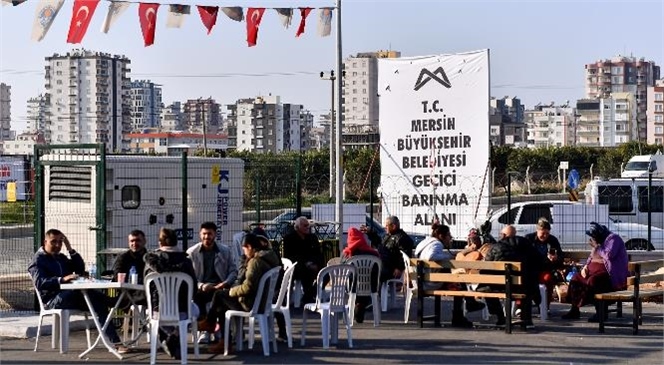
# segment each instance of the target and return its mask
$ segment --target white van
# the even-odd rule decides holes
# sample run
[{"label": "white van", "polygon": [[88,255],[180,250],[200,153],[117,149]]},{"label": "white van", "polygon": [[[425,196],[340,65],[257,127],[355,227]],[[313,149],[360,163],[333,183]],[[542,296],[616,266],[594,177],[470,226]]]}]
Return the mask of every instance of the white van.
[{"label": "white van", "polygon": [[[648,179],[638,178],[630,178],[632,179],[620,178],[622,179],[600,180],[594,180],[587,184],[585,191],[586,204],[605,204],[609,206],[609,216],[622,222],[648,224]],[[664,228],[664,179],[652,179],[651,204],[651,223],[653,227]]]},{"label": "white van", "polygon": [[649,171],[653,171],[653,178],[664,178],[664,154],[663,156],[660,150],[657,154],[651,155],[643,155],[633,156],[628,162],[621,173],[621,178],[648,178]]}]

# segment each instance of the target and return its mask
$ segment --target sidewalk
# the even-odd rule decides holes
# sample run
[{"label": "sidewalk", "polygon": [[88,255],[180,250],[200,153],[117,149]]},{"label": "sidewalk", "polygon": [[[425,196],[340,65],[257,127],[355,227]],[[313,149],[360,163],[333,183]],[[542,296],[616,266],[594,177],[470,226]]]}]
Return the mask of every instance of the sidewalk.
[{"label": "sidewalk", "polygon": [[[510,335],[492,327],[493,320],[481,323],[478,311],[468,316],[479,325],[475,329],[435,328],[428,322],[422,330],[417,326],[414,302],[409,324],[403,324],[403,304],[383,314],[381,326],[374,328],[370,310],[363,324],[353,326],[353,348],[349,350],[344,330],[340,331],[339,345],[323,351],[320,333],[320,321],[309,315],[307,342],[304,347],[300,347],[300,338],[302,311],[297,309],[293,311],[294,346],[291,350],[283,343],[279,343],[279,353],[263,358],[259,340],[252,351],[246,349],[239,353],[232,352],[228,357],[206,353],[207,346],[201,346],[201,356],[198,360],[193,357],[193,345],[189,346],[189,362],[195,364],[222,361],[226,364],[266,363],[270,364],[287,363],[301,364],[317,363],[372,364],[472,363],[477,364],[515,363],[592,364],[660,364],[664,359],[664,308],[663,304],[643,303],[644,318],[637,337],[631,334],[631,304],[623,305],[624,318],[616,319],[613,313],[604,334],[598,333],[597,324],[585,321],[594,309],[585,306],[580,321],[564,321],[559,318],[568,309],[567,305],[553,303],[551,307],[552,317],[545,322],[535,318],[536,329],[525,332],[518,328]],[[33,352],[35,338],[9,338],[15,334],[34,334],[38,316],[0,318],[0,364],[21,364],[120,363],[114,356],[100,347],[91,352],[88,359],[79,359],[77,355],[84,350],[85,336],[83,331],[72,332],[69,354],[60,354],[57,349],[50,349],[50,336],[41,337],[39,352]],[[149,344],[142,341],[121,363],[149,363]],[[157,363],[170,364],[179,363],[158,351]],[[448,325],[450,301],[444,300],[443,321]],[[74,327],[81,328],[79,322]]]}]

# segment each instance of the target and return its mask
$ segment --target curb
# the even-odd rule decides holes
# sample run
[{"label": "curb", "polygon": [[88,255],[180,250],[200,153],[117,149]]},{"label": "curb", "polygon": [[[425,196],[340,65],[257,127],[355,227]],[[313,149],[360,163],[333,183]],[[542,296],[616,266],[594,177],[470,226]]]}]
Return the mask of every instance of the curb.
[{"label": "curb", "polygon": [[[0,337],[6,337],[27,339],[36,337],[37,329],[39,321],[39,315],[31,315],[27,316],[0,317]],[[85,330],[85,317],[81,315],[74,315],[70,317],[70,332]],[[47,316],[43,321],[40,336],[50,336],[52,332],[52,326],[53,316]],[[94,325],[91,320],[87,320],[90,322],[90,329],[94,328]]]}]

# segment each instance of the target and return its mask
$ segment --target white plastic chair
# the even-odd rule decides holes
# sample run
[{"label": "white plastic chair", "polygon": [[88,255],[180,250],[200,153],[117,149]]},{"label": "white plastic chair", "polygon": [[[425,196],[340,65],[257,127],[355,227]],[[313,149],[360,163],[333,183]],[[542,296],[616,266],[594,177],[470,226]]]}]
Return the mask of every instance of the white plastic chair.
[{"label": "white plastic chair", "polygon": [[[548,320],[548,296],[547,289],[545,284],[539,284],[539,288],[541,300],[538,308],[541,321],[542,320]],[[512,302],[512,315],[516,317],[516,311],[517,309],[516,302]]]},{"label": "white plastic chair", "polygon": [[277,353],[277,345],[273,327],[268,325],[268,321],[271,317],[272,307],[272,301],[281,266],[277,266],[264,273],[260,280],[253,306],[250,311],[231,310],[227,310],[225,314],[224,337],[224,356],[228,355],[231,320],[235,319],[236,331],[236,346],[238,351],[242,350],[243,338],[242,340],[243,331],[242,318],[250,318],[250,336],[253,335],[253,324],[251,320],[253,318],[258,320],[261,337],[264,356],[269,356],[269,342],[271,341],[273,345],[273,351]]},{"label": "white plastic chair", "polygon": [[[188,326],[192,325],[192,333],[197,333],[197,319],[192,314],[192,305],[187,305],[187,308],[179,308],[179,294],[182,284],[187,284],[187,303],[191,303],[193,295],[193,280],[190,275],[180,272],[170,272],[166,273],[150,273],[145,278],[145,288],[148,306],[148,315],[150,326],[150,364],[156,364],[157,343],[159,342],[158,330],[160,326],[178,326],[179,332],[181,359],[181,364],[187,364],[187,340]],[[153,294],[150,289],[153,285],[156,287],[158,298],[158,308],[153,308]],[[197,341],[193,341],[195,358],[199,358],[199,350]]]},{"label": "white plastic chair", "polygon": [[[348,259],[347,263],[356,266],[355,291],[351,290],[349,297],[349,305],[351,324],[354,316],[356,300],[357,296],[370,296],[372,301],[374,327],[380,326],[380,319],[381,311],[379,306],[380,304],[378,296],[378,292],[380,284],[380,274],[382,267],[382,262],[379,257],[371,255],[358,255]],[[377,274],[373,279],[372,272],[377,266]],[[376,291],[372,293],[372,278],[373,280]]]},{"label": "white plastic chair", "polygon": [[[300,280],[293,280],[291,284],[292,290],[289,291],[289,302],[292,296],[293,307],[298,308],[301,306],[301,300],[303,296],[303,289]],[[284,266],[284,270],[288,270],[288,268],[294,265],[290,259],[286,258],[281,258],[282,264]]]},{"label": "white plastic chair", "polygon": [[[404,283],[404,274],[403,272],[400,278],[389,279],[382,283],[380,296],[381,300],[381,311],[386,312],[390,307],[394,307],[396,302],[396,292],[397,285]],[[399,251],[403,254],[406,254],[402,251]],[[406,266],[407,271],[408,266]]]},{"label": "white plastic chair", "polygon": [[412,300],[414,294],[417,290],[417,280],[415,275],[411,276],[412,272],[411,269],[410,258],[401,250],[402,257],[405,265],[405,269],[402,276],[403,278],[403,289],[405,293],[404,314],[404,323],[408,323],[409,319],[410,308]]},{"label": "white plastic chair", "polygon": [[[292,276],[297,262],[287,267],[283,265],[286,270],[283,276],[278,297],[276,303],[272,304],[271,318],[267,321],[270,326],[274,323],[274,312],[282,313],[285,322],[287,335],[288,347],[292,349],[292,322],[290,314],[290,295],[291,290],[289,290],[292,284]],[[250,330],[249,337],[249,349],[253,348],[254,326],[254,319],[252,316],[249,320],[250,324],[249,325]]]},{"label": "white plastic chair", "polygon": [[53,316],[53,322],[51,335],[52,337],[51,347],[55,349],[59,341],[60,353],[68,353],[69,337],[69,330],[70,316],[74,314],[83,314],[85,317],[86,333],[88,348],[91,346],[91,337],[88,316],[88,312],[72,309],[46,309],[39,292],[35,285],[33,284],[40,307],[39,322],[36,335],[34,352],[36,352],[38,348],[40,333],[44,317],[51,315]]},{"label": "white plastic chair", "polygon": [[[342,315],[346,329],[349,347],[353,348],[352,341],[351,319],[348,303],[349,292],[352,285],[352,278],[356,278],[356,267],[348,264],[341,264],[324,267],[319,273],[317,277],[317,298],[315,303],[308,303],[304,305],[301,340],[301,346],[305,346],[306,336],[306,331],[307,311],[315,312],[319,313],[321,317],[322,339],[324,349],[329,349],[331,331],[334,343],[336,343],[338,336],[338,314]],[[323,292],[326,290],[323,284],[325,276],[329,276],[329,288],[330,294],[325,300]],[[333,323],[334,329],[330,331],[330,317],[335,316]]]},{"label": "white plastic chair", "polygon": [[289,270],[287,269],[294,265],[292,261],[290,259],[286,258],[281,258],[282,265],[284,268],[284,270]]}]

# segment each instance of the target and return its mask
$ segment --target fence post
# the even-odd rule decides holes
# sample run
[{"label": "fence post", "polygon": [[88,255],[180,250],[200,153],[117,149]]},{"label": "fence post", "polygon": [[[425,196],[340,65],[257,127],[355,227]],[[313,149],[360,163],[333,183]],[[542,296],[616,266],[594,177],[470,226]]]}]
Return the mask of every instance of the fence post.
[{"label": "fence post", "polygon": [[183,251],[186,251],[188,247],[188,160],[187,151],[183,149],[182,153],[181,168],[182,179],[181,184],[182,190],[182,228],[182,247]]},{"label": "fence post", "polygon": [[647,217],[648,225],[648,240],[647,251],[651,250],[652,243],[651,239],[652,231],[652,177],[653,173],[652,168],[652,164],[649,168],[648,177],[648,213]]},{"label": "fence post", "polygon": [[296,216],[298,217],[302,216],[302,187],[301,181],[302,173],[301,175],[302,165],[302,152],[301,149],[298,153],[296,168],[296,202],[295,200],[296,206]]},{"label": "fence post", "polygon": [[260,175],[259,177],[260,172],[258,170],[255,175],[255,192],[256,204],[257,222],[261,223],[261,208],[260,189]]}]

